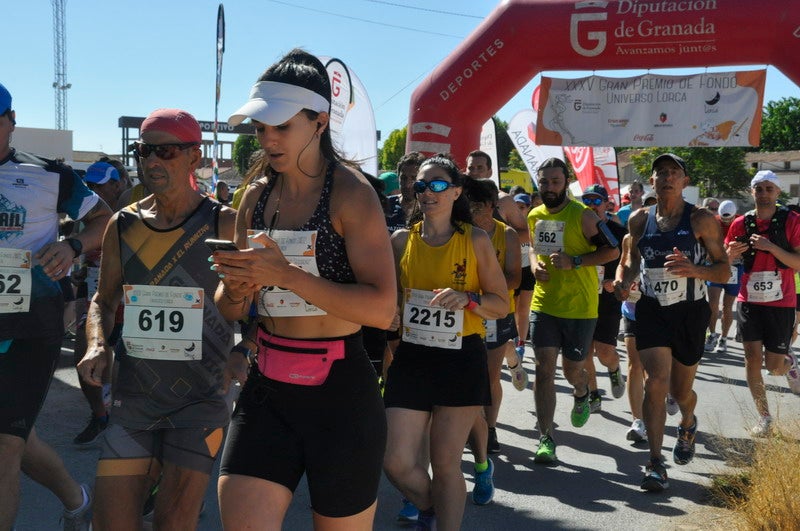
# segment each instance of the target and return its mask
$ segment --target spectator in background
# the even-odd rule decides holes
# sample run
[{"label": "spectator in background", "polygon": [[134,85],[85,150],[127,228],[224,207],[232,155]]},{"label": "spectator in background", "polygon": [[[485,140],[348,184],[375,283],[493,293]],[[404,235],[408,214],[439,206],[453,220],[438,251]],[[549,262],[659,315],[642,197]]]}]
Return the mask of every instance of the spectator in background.
[{"label": "spectator in background", "polygon": [[391,196],[395,195],[400,194],[400,182],[397,173],[393,172],[385,172],[380,174],[379,178],[384,184],[384,190],[383,194],[386,196]]},{"label": "spectator in background", "polygon": [[219,181],[216,186],[215,191],[215,195],[217,200],[220,204],[227,205],[230,203],[230,193],[228,184],[224,181]]},{"label": "spectator in background", "polygon": [[643,206],[643,202],[644,188],[642,183],[638,180],[634,180],[630,186],[627,195],[631,201],[618,210],[617,214],[622,225],[626,227],[631,213],[637,210]]}]

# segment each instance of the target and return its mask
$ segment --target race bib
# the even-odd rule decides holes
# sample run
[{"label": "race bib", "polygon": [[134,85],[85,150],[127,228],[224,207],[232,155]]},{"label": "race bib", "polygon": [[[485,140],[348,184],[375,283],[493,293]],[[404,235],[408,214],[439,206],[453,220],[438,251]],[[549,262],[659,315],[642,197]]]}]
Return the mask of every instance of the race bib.
[{"label": "race bib", "polygon": [[776,301],[783,299],[782,282],[782,278],[779,272],[773,271],[761,271],[751,273],[747,285],[747,302],[764,303]]},{"label": "race bib", "polygon": [[497,320],[485,320],[484,322],[486,334],[485,343],[497,343]]},{"label": "race bib", "polygon": [[605,267],[601,265],[596,265],[598,266],[595,266],[597,272],[598,278],[598,294],[602,294],[604,290],[603,289],[604,276],[605,272]]},{"label": "race bib", "polygon": [[639,282],[632,282],[630,285],[628,298],[627,299],[628,302],[635,303],[640,300],[642,295],[639,289]]},{"label": "race bib", "polygon": [[128,355],[139,358],[175,361],[201,360],[204,298],[204,289],[197,287],[182,287],[139,285],[124,285],[124,325],[123,338]]},{"label": "race bib", "polygon": [[543,255],[549,255],[564,250],[564,231],[566,223],[564,221],[544,220],[538,220],[535,226],[533,246],[536,254]]},{"label": "race bib", "polygon": [[687,278],[678,276],[671,273],[662,268],[649,268],[647,274],[654,294],[661,306],[667,306],[687,300]]},{"label": "race bib", "polygon": [[91,266],[87,266],[87,272],[85,281],[87,286],[87,300],[91,301],[98,288],[99,276],[99,267]]},{"label": "race bib", "polygon": [[32,262],[32,254],[31,250],[7,249],[0,249],[0,314],[18,313],[29,312],[32,284],[31,266]]},{"label": "race bib", "polygon": [[462,338],[464,315],[464,310],[448,310],[444,308],[430,306],[430,302],[436,294],[431,291],[427,291],[405,288],[404,293],[403,322],[403,340],[410,343],[433,347],[451,349],[460,349],[462,345]]},{"label": "race bib", "polygon": [[[259,316],[282,317],[298,317],[320,315],[326,315],[326,312],[301,298],[293,292],[277,286],[270,286],[260,290],[258,305],[258,312]],[[315,276],[319,276],[316,259],[316,251],[317,231],[274,230],[271,236],[277,243],[281,251],[288,261]],[[253,248],[258,248],[262,246],[248,238],[249,245]],[[262,232],[249,229],[248,236]]]},{"label": "race bib", "polygon": [[530,243],[521,243],[521,264],[523,268],[530,266],[530,256],[529,252],[531,247]]}]

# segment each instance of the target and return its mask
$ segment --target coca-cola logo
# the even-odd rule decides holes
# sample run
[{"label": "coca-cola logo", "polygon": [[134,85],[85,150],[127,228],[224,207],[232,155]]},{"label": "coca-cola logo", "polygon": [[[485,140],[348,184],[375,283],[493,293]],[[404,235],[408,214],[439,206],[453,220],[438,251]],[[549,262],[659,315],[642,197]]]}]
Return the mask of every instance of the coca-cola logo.
[{"label": "coca-cola logo", "polygon": [[647,134],[635,134],[633,137],[633,141],[638,142],[653,142],[654,140],[654,135],[653,133],[649,133]]}]

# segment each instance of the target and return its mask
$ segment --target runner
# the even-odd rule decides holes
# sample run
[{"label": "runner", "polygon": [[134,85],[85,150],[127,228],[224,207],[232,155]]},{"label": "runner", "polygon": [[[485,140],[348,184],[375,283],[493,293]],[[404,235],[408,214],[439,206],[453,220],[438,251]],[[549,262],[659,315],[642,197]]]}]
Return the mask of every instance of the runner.
[{"label": "runner", "polygon": [[223,391],[223,373],[233,342],[233,329],[212,302],[218,279],[204,264],[211,253],[202,240],[209,238],[232,238],[236,213],[193,189],[190,177],[201,161],[199,124],[189,113],[176,109],[158,109],[143,121],[134,151],[142,171],[142,179],[151,194],[119,211],[109,224],[103,241],[98,290],[90,305],[87,326],[88,351],[77,367],[84,381],[100,387],[104,371],[113,361],[113,346],[107,342],[115,323],[115,314],[121,298],[125,304],[124,350],[120,355],[109,426],[106,430],[96,474],[96,493],[93,522],[95,529],[141,528],[142,509],[150,489],[161,475],[155,506],[154,526],[158,528],[195,528],[208,481],[230,415]]},{"label": "runner", "polygon": [[296,48],[266,70],[252,89],[249,101],[228,120],[234,126],[251,117],[268,162],[267,177],[247,189],[237,216],[236,242],[243,251],[215,252],[213,266],[222,280],[214,299],[227,319],[244,318],[252,300],[257,303],[259,324],[251,369],[234,413],[223,454],[218,491],[223,527],[234,529],[252,527],[280,529],[295,490],[304,473],[307,477],[315,529],[372,530],[386,439],[386,418],[375,372],[365,352],[360,331],[362,325],[388,329],[396,311],[396,293],[390,244],[383,212],[373,187],[334,150],[330,131],[331,87],[325,67],[315,56]]},{"label": "runner", "polygon": [[655,190],[657,205],[636,211],[629,220],[631,240],[630,249],[626,262],[620,264],[615,282],[615,291],[621,300],[628,299],[632,282],[638,280],[641,270],[641,298],[636,305],[636,336],[637,346],[646,376],[643,413],[651,456],[640,488],[649,491],[660,491],[668,488],[669,484],[661,452],[666,414],[666,397],[668,392],[674,397],[681,411],[678,438],[673,450],[673,462],[681,465],[689,463],[694,456],[697,419],[694,413],[698,396],[692,389],[696,371],[703,352],[704,334],[710,311],[706,297],[706,280],[722,282],[729,276],[728,262],[722,243],[721,231],[711,212],[684,201],[682,194],[689,181],[685,161],[674,154],[664,153],[653,161],[650,181]]},{"label": "runner", "polygon": [[[472,226],[468,200],[462,193],[463,178],[450,158],[437,156],[423,162],[414,186],[423,220],[393,235],[392,244],[398,268],[400,293],[403,306],[402,339],[389,370],[385,396],[389,433],[384,469],[390,481],[419,508],[418,529],[459,530],[463,514],[466,486],[460,466],[462,453],[470,430],[481,407],[491,404],[483,320],[507,316],[509,306],[507,285],[490,240],[484,231]],[[419,461],[421,446],[426,443],[429,424],[432,477]],[[488,459],[482,474],[492,478],[494,464]]]},{"label": "runner", "polygon": [[[72,268],[73,260],[83,253],[98,248],[111,211],[97,195],[90,191],[70,167],[10,148],[10,141],[17,122],[10,92],[0,83],[0,218],[3,222],[0,228],[0,269],[5,280],[0,289],[0,529],[12,529],[19,504],[20,474],[24,461],[26,474],[53,492],[64,505],[64,529],[88,529],[88,514],[91,503],[91,491],[88,486],[78,484],[70,475],[61,459],[51,447],[37,437],[34,426],[43,404],[54,372],[59,361],[64,333],[64,303],[59,283]],[[85,222],[84,229],[72,238],[56,242],[60,214]]]}]

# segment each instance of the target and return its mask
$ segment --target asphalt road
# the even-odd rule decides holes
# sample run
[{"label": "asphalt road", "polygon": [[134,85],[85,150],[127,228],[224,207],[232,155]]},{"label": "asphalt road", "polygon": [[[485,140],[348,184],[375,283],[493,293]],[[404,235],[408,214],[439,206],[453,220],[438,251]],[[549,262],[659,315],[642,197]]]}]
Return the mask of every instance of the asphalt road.
[{"label": "asphalt road", "polygon": [[[707,354],[698,371],[695,388],[699,397],[697,412],[699,426],[697,453],[693,462],[685,466],[671,465],[668,471],[672,488],[661,494],[645,494],[638,488],[647,454],[646,444],[634,445],[624,438],[631,421],[627,397],[612,399],[605,371],[598,370],[600,389],[605,391],[602,413],[594,414],[584,428],[573,428],[569,422],[570,390],[560,374],[557,379],[558,399],[555,436],[559,466],[547,467],[533,464],[533,452],[538,441],[531,388],[519,393],[512,387],[506,370],[503,376],[504,399],[497,429],[503,452],[494,457],[496,494],[492,504],[478,508],[468,498],[472,488],[472,457],[466,450],[462,467],[467,478],[468,496],[463,524],[464,530],[479,530],[638,529],[707,529],[716,527],[713,510],[708,507],[703,488],[711,475],[725,470],[731,456],[747,455],[753,443],[747,432],[757,418],[745,381],[741,346],[730,339],[728,354]],[[71,353],[65,344],[61,362],[37,426],[41,438],[54,446],[78,481],[92,483],[98,452],[96,448],[76,448],[70,441],[84,426],[89,415],[71,365]],[[22,482],[21,505],[16,524],[17,531],[60,529],[61,504],[50,492],[25,477]],[[770,403],[777,425],[794,426],[800,412],[800,398],[789,393],[785,378],[766,376]],[[384,477],[380,487],[375,530],[402,530],[394,520],[400,505],[400,496]],[[290,531],[312,529],[307,488],[300,484],[283,528]],[[197,529],[221,530],[215,492],[216,475],[211,481],[206,498],[206,510]],[[670,456],[675,440],[677,417],[669,417],[664,454]],[[531,376],[534,368],[529,347],[524,365]]]}]

